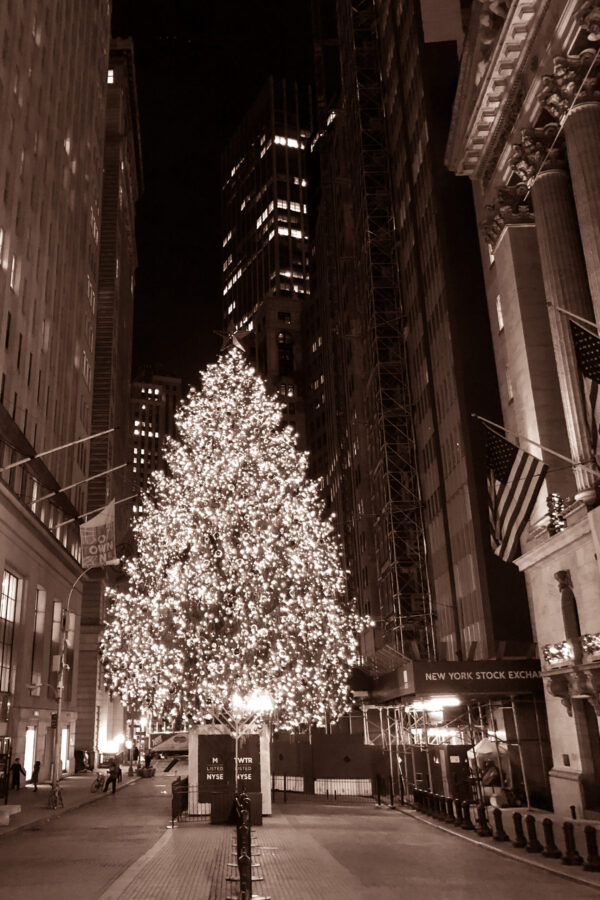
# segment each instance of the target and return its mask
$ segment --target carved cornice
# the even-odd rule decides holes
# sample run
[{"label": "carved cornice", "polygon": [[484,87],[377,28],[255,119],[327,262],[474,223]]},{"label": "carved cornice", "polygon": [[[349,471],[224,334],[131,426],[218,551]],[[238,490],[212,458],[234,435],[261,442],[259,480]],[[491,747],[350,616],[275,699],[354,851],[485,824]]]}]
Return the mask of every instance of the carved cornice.
[{"label": "carved cornice", "polygon": [[579,26],[588,32],[588,39],[595,42],[600,40],[600,0],[585,0],[577,10],[575,18]]},{"label": "carved cornice", "polygon": [[509,225],[522,224],[530,224],[534,222],[534,216],[527,184],[521,183],[516,185],[501,187],[498,191],[496,203],[485,206],[489,214],[482,224],[482,228],[485,239],[491,246],[495,246],[504,228]]},{"label": "carved cornice", "polygon": [[596,54],[595,49],[586,49],[577,56],[567,57],[555,57],[553,74],[544,76],[542,80],[543,86],[538,95],[539,100],[542,106],[551,116],[559,121],[567,114],[575,99],[577,103],[593,101],[600,101],[600,81],[597,68],[590,73],[590,68]]},{"label": "carved cornice", "polygon": [[518,180],[530,187],[539,172],[557,169],[566,168],[566,161],[564,153],[564,143],[562,138],[556,139],[559,127],[556,123],[551,123],[545,126],[532,129],[524,129],[521,134],[521,142],[514,145],[510,159],[510,165]]}]

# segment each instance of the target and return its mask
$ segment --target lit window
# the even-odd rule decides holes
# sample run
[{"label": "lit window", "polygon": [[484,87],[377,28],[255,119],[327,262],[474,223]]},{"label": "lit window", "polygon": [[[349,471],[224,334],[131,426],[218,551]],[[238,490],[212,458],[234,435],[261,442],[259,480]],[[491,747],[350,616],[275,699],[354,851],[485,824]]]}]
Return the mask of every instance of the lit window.
[{"label": "lit window", "polygon": [[291,232],[291,236],[294,238],[298,239],[302,239],[303,236],[302,232],[296,229],[292,229]]},{"label": "lit window", "polygon": [[498,322],[498,326],[500,333],[504,328],[504,324],[502,308],[501,301],[501,297],[499,293],[496,297],[496,309]]},{"label": "lit window", "polygon": [[278,227],[278,234],[281,236],[289,236],[289,230],[288,228]]},{"label": "lit window", "polygon": [[230,239],[231,241],[232,233],[230,230],[223,241],[223,247],[225,247],[227,243],[228,243]]},{"label": "lit window", "polygon": [[107,83],[109,84],[113,84],[114,82],[114,70],[112,69],[108,69],[107,78]]}]

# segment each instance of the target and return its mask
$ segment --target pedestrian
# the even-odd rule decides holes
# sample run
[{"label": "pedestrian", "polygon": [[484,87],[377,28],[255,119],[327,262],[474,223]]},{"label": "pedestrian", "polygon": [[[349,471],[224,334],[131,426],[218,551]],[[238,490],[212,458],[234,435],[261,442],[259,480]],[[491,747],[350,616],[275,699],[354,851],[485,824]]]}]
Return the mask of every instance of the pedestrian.
[{"label": "pedestrian", "polygon": [[108,777],[104,787],[103,792],[107,792],[109,785],[112,784],[112,793],[115,794],[118,775],[118,766],[115,760],[111,759],[109,763],[108,773]]},{"label": "pedestrian", "polygon": [[138,747],[135,743],[133,749],[133,760],[136,764],[137,763],[139,758],[140,752]]},{"label": "pedestrian", "polygon": [[120,765],[118,765],[117,768],[117,780],[120,784],[122,781],[123,776],[122,773],[122,769]]},{"label": "pedestrian", "polygon": [[39,774],[41,765],[40,761],[35,761],[34,767],[31,778],[31,782],[34,787],[34,792],[38,792],[38,788]]},{"label": "pedestrian", "polygon": [[21,774],[26,775],[25,771],[22,766],[20,762],[20,758],[16,757],[14,762],[11,767],[11,775],[12,777],[11,788],[16,790],[20,790],[20,778]]}]

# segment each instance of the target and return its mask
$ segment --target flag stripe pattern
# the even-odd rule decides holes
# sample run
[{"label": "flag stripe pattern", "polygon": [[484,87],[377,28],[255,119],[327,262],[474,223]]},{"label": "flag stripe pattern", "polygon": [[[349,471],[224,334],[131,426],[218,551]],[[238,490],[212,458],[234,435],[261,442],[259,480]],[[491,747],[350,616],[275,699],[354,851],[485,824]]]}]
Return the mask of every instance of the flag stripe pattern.
[{"label": "flag stripe pattern", "polygon": [[486,451],[488,470],[488,503],[492,551],[506,562],[511,562],[517,554],[519,547],[519,540],[531,513],[534,504],[545,477],[548,467],[541,461],[490,429],[486,427]]},{"label": "flag stripe pattern", "polygon": [[586,418],[590,436],[590,441],[592,453],[597,462],[599,461],[600,392],[600,339],[591,332],[570,320],[570,325],[577,362],[583,384],[583,394]]}]

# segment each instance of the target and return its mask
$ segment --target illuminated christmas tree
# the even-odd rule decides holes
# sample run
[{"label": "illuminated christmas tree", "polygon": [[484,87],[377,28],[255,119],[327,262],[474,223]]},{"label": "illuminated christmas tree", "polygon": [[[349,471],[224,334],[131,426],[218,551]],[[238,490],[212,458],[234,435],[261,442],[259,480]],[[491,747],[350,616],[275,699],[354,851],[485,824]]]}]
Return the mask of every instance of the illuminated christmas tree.
[{"label": "illuminated christmas tree", "polygon": [[114,593],[102,648],[109,689],[121,695],[125,702],[177,720],[183,725],[202,721],[216,710],[230,712],[234,696],[248,698],[266,693],[271,699],[279,728],[335,719],[348,708],[348,677],[357,652],[356,635],[364,623],[344,606],[345,573],[333,524],[326,518],[317,483],[307,477],[307,456],[296,449],[296,433],[281,424],[281,405],[247,363],[242,352],[233,348],[205,371],[200,392],[192,389],[175,417],[180,439],[170,441],[165,455],[167,473],[157,473],[134,526],[138,554],[127,562],[129,593]]}]

